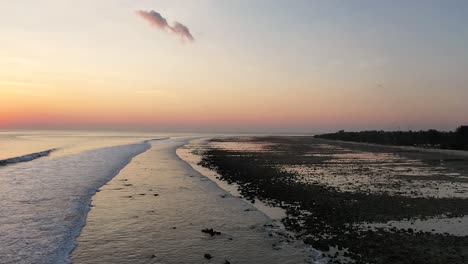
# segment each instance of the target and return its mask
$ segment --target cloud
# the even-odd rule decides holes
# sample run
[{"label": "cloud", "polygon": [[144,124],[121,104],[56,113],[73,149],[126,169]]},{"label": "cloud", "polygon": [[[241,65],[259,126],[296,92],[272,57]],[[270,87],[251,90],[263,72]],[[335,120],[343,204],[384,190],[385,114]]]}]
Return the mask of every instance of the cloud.
[{"label": "cloud", "polygon": [[135,12],[141,17],[147,21],[153,26],[161,30],[174,33],[178,36],[183,40],[194,41],[194,37],[191,34],[189,29],[184,25],[176,21],[173,26],[169,25],[166,19],[159,13],[153,10],[149,11],[139,10]]},{"label": "cloud", "polygon": [[183,39],[186,39],[190,41],[193,41],[194,39],[189,30],[186,26],[178,22],[175,22],[173,27],[171,28],[174,33],[178,35]]}]

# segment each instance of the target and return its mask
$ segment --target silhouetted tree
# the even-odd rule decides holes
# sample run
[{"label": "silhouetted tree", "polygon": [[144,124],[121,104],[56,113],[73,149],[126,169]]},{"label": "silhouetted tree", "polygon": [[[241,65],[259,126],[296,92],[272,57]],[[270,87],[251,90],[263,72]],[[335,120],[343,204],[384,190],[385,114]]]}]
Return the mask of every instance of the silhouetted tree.
[{"label": "silhouetted tree", "polygon": [[349,141],[373,143],[389,145],[419,146],[423,147],[442,148],[451,149],[468,150],[468,126],[460,126],[453,132],[445,132],[432,129],[427,131],[392,131],[388,132],[382,131],[374,131],[346,132],[342,129],[336,133],[318,135],[315,137],[328,139]]},{"label": "silhouetted tree", "polygon": [[461,126],[456,129],[456,133],[464,138],[467,138],[468,136],[468,126]]}]

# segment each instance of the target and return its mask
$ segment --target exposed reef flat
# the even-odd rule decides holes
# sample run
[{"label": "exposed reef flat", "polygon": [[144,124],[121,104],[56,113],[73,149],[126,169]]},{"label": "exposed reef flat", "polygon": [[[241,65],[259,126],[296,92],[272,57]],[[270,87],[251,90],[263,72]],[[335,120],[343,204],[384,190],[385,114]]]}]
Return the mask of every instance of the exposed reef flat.
[{"label": "exposed reef flat", "polygon": [[455,231],[466,229],[468,208],[468,157],[422,151],[374,145],[354,144],[317,139],[312,137],[230,137],[192,143],[191,150],[202,157],[200,165],[217,172],[222,181],[237,184],[240,193],[245,199],[253,201],[257,199],[274,206],[283,208],[288,215],[281,220],[287,229],[294,232],[298,238],[327,254],[331,262],[338,263],[352,262],[357,263],[466,263],[468,259],[468,235]]}]

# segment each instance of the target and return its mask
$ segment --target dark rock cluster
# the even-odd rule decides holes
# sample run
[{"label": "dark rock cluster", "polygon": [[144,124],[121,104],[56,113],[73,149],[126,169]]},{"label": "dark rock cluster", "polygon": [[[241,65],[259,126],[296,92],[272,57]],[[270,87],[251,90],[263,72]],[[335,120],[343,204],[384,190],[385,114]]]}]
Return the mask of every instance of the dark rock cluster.
[{"label": "dark rock cluster", "polygon": [[[260,199],[266,203],[285,209],[287,215],[282,221],[286,228],[294,232],[297,238],[326,253],[332,247],[341,249],[344,254],[328,253],[333,263],[343,263],[343,257],[351,259],[356,263],[399,263],[404,264],[423,263],[427,264],[446,263],[468,263],[468,237],[423,232],[412,229],[386,229],[380,228],[364,229],[358,225],[363,222],[372,223],[383,223],[394,220],[423,219],[440,215],[463,216],[468,213],[468,200],[459,198],[443,198],[409,197],[371,192],[367,190],[358,190],[354,192],[344,192],[323,184],[306,184],[297,180],[299,175],[279,170],[280,165],[319,165],[327,162],[327,158],[322,156],[305,155],[317,150],[322,141],[309,137],[238,137],[234,138],[215,139],[216,141],[269,143],[270,148],[262,151],[244,151],[215,148],[206,148],[200,165],[216,171],[221,179],[229,183],[237,183],[244,198],[248,200]],[[205,233],[212,234],[214,230],[207,229]],[[351,177],[346,170],[342,174]]]}]

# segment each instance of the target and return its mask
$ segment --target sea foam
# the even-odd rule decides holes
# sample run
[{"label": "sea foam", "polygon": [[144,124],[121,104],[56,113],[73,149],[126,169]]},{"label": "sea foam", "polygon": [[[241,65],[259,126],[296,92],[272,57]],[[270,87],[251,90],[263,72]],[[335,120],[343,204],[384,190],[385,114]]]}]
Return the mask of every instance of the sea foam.
[{"label": "sea foam", "polygon": [[130,162],[131,158],[147,150],[150,146],[147,142],[143,143],[111,147],[87,151],[79,154],[44,160],[40,159],[4,167],[0,167],[0,263],[48,264],[55,263],[70,263],[69,254],[76,245],[75,240],[85,222],[91,199],[97,189],[108,181]]},{"label": "sea foam", "polygon": [[56,150],[57,149],[55,149],[44,150],[46,151],[37,152],[33,153],[17,157],[0,160],[0,166],[4,166],[6,165],[13,164],[17,163],[30,161],[43,157],[47,156],[52,152]]}]

